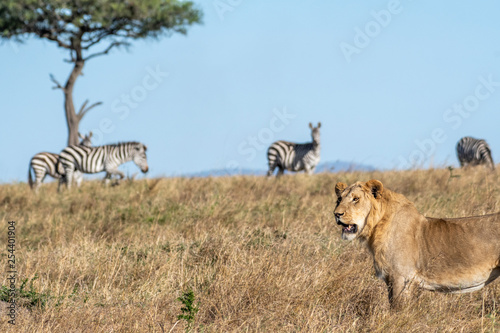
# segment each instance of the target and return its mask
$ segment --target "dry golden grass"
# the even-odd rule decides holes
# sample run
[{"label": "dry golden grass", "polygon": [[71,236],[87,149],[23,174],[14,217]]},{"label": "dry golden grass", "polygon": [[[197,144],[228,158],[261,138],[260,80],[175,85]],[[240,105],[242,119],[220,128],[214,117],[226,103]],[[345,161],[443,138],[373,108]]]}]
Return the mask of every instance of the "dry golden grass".
[{"label": "dry golden grass", "polygon": [[[259,177],[239,177],[196,179],[150,179],[106,188],[98,182],[85,182],[81,189],[58,194],[54,183],[45,185],[37,196],[24,184],[0,185],[1,244],[6,244],[8,220],[15,220],[17,235],[16,252],[19,286],[22,279],[38,277],[33,283],[33,293],[50,295],[45,305],[18,312],[15,327],[9,324],[4,312],[0,314],[0,332],[183,332],[187,322],[177,319],[182,305],[177,298],[191,288],[199,305],[192,331],[203,332],[489,332],[500,331],[498,306],[500,285],[498,281],[478,292],[460,295],[420,292],[416,302],[397,314],[389,311],[385,284],[374,277],[372,263],[365,248],[356,242],[345,242],[340,239],[340,230],[333,220],[334,186],[337,181],[349,183],[359,180],[380,179],[388,188],[405,194],[425,215],[449,217],[484,214],[499,210],[500,189],[499,174],[480,169],[454,172],[462,177],[450,178],[449,170],[327,174],[286,176],[278,180]],[[0,256],[5,268],[7,251],[3,245]],[[0,284],[7,285],[7,273],[0,275]]]}]

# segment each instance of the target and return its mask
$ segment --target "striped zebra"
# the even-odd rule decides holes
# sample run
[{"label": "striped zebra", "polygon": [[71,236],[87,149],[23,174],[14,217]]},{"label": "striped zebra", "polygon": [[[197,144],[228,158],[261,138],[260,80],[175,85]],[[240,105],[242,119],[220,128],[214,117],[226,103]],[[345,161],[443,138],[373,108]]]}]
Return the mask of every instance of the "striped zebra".
[{"label": "striped zebra", "polygon": [[491,150],[489,146],[484,139],[477,139],[470,137],[464,137],[459,140],[456,147],[457,156],[460,163],[461,167],[473,166],[478,165],[485,165],[489,166],[494,171],[494,163],[491,154]]},{"label": "striped zebra", "polygon": [[[63,167],[59,162],[59,155],[54,153],[46,152],[42,152],[33,156],[30,162],[30,166],[28,172],[28,182],[31,188],[37,191],[39,187],[47,175],[60,180],[60,183],[65,173]],[[79,132],[78,135],[81,140],[78,145],[90,147],[91,143],[92,131],[88,135],[82,136]],[[75,173],[74,175],[76,183],[80,185],[83,177],[81,173]],[[35,179],[33,182],[32,173],[33,169]]]},{"label": "striped zebra", "polygon": [[122,164],[132,160],[140,169],[144,173],[148,172],[148,168],[146,152],[147,148],[144,144],[137,142],[125,142],[121,143],[94,147],[89,147],[73,145],[65,148],[60,154],[60,161],[64,168],[66,176],[63,181],[70,189],[72,184],[72,174],[76,172],[89,173],[107,172],[105,179],[108,180],[114,175],[118,175],[122,180],[125,175],[117,168]]},{"label": "striped zebra", "polygon": [[286,170],[297,172],[303,170],[308,174],[312,174],[320,160],[320,130],[321,124],[320,122],[316,128],[309,122],[313,142],[300,144],[283,141],[276,141],[269,147],[267,153],[269,169],[267,176],[271,176],[276,168],[277,166],[279,169],[277,176],[283,175],[285,169]]}]

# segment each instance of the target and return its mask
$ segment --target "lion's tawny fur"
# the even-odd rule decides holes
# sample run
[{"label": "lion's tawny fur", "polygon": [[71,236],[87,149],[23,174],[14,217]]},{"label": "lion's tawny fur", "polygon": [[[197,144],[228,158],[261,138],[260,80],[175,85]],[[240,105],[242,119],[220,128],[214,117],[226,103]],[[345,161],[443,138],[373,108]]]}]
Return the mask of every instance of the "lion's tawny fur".
[{"label": "lion's tawny fur", "polygon": [[[376,274],[387,283],[391,305],[399,305],[403,293],[411,284],[416,284],[426,289],[449,292],[468,292],[482,288],[500,275],[500,213],[494,214],[462,218],[439,218],[425,217],[419,213],[413,203],[401,194],[393,192],[383,187],[382,183],[376,180],[365,182],[358,182],[349,186],[342,183],[335,185],[338,198],[335,214],[338,223],[343,226],[343,238],[348,239],[357,238],[365,242],[373,257]],[[355,235],[348,227],[356,224],[357,230]]]}]

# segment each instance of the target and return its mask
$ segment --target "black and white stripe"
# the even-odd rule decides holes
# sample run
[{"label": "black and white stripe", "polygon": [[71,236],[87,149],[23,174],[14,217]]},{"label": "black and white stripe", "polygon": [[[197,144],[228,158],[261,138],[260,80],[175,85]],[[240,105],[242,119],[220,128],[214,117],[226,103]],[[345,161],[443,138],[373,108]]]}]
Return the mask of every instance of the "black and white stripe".
[{"label": "black and white stripe", "polygon": [[494,163],[491,154],[491,150],[489,146],[484,139],[477,139],[470,137],[464,137],[459,140],[456,147],[457,156],[460,163],[461,167],[480,165],[485,165],[489,167],[494,171]]},{"label": "black and white stripe", "polygon": [[[54,153],[46,152],[42,152],[33,156],[30,162],[30,166],[28,172],[28,181],[31,188],[37,190],[47,175],[57,179],[61,180],[65,173],[63,167],[59,162],[59,155]],[[81,140],[79,145],[90,147],[91,143],[92,131],[88,135],[82,136],[79,132],[78,134]],[[74,176],[78,186],[82,180],[82,173],[75,173]],[[33,180],[31,169],[34,173],[35,179]]]},{"label": "black and white stripe", "polygon": [[120,165],[129,161],[133,161],[141,170],[144,173],[148,171],[148,167],[146,153],[147,148],[144,144],[137,142],[125,142],[116,144],[99,146],[100,147],[88,147],[72,145],[65,148],[60,154],[60,161],[64,168],[66,176],[64,179],[69,189],[71,187],[72,179],[72,174],[76,172],[89,173],[107,172],[106,178],[108,179],[115,175],[119,175],[121,180],[125,175],[117,169]]},{"label": "black and white stripe", "polygon": [[303,170],[308,174],[313,173],[320,160],[320,130],[321,124],[320,122],[316,128],[309,122],[313,142],[301,144],[284,141],[276,141],[269,147],[267,153],[269,169],[267,175],[271,176],[277,166],[279,169],[277,176],[283,175],[285,169],[286,170],[297,172]]}]

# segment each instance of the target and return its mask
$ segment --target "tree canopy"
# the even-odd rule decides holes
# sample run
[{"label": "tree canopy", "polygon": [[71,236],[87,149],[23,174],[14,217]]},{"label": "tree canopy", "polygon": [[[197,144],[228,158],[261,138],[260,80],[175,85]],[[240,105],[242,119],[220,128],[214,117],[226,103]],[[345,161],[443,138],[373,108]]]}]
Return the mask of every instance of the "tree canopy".
[{"label": "tree canopy", "polygon": [[78,48],[85,52],[102,41],[109,41],[106,49],[96,54],[87,55],[81,59],[86,60],[109,50],[114,47],[130,45],[128,39],[134,39],[150,37],[156,38],[165,33],[167,34],[175,32],[186,34],[188,26],[201,21],[201,11],[195,8],[192,2],[185,2],[173,0],[137,0],[133,1],[97,0],[3,0],[0,4],[0,36],[4,38],[14,38],[20,41],[32,35],[55,42],[60,47],[71,50],[71,62],[78,59]]},{"label": "tree canopy", "polygon": [[1,0],[0,5],[0,39],[12,39],[21,42],[32,36],[51,41],[55,43],[60,47],[69,51],[69,58],[65,61],[75,64],[65,85],[61,85],[52,75],[51,80],[63,91],[65,98],[65,110],[69,133],[68,144],[76,144],[78,140],[78,124],[86,112],[100,103],[96,103],[88,107],[86,101],[77,114],[75,110],[72,95],[74,84],[77,78],[81,73],[86,61],[100,55],[107,54],[111,49],[122,46],[126,47],[130,45],[130,41],[135,39],[154,38],[175,33],[186,34],[189,26],[201,22],[202,13],[191,1],[169,0],[127,0],[123,1],[113,0]]}]

